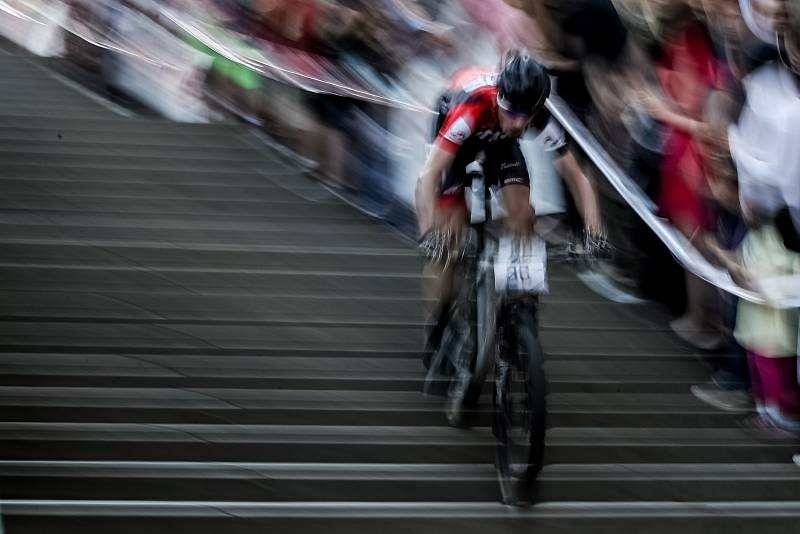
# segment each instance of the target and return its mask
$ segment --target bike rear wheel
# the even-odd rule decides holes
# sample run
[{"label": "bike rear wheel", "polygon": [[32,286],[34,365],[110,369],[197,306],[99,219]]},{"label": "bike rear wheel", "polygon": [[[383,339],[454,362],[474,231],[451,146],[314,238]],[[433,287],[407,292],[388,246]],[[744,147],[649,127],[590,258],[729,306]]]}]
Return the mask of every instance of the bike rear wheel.
[{"label": "bike rear wheel", "polygon": [[493,427],[497,441],[495,465],[504,504],[519,505],[533,503],[533,483],[542,467],[545,441],[546,416],[544,358],[538,335],[538,325],[535,308],[517,314],[506,327],[495,369],[495,405]]}]

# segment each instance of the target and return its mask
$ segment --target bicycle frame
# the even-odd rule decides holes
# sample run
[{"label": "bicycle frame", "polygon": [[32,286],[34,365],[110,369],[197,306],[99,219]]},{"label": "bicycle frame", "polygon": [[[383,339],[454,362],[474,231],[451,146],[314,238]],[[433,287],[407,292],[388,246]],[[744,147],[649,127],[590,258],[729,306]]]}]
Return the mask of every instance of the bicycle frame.
[{"label": "bicycle frame", "polygon": [[499,355],[497,350],[498,344],[504,338],[502,330],[506,323],[514,320],[520,311],[520,307],[536,316],[538,300],[537,296],[529,293],[499,293],[495,286],[495,262],[498,252],[499,240],[486,227],[486,223],[472,226],[477,234],[477,268],[474,286],[475,296],[475,328],[477,341],[471,379],[472,387],[481,387]]}]

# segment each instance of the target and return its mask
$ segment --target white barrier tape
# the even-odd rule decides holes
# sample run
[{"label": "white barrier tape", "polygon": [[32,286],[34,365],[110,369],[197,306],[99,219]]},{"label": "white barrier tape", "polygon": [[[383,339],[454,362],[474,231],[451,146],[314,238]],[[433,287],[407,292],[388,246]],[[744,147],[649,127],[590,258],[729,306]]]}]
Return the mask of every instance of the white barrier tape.
[{"label": "white barrier tape", "polygon": [[[199,41],[209,48],[227,59],[268,77],[274,77],[274,72],[284,81],[308,92],[349,96],[353,98],[417,112],[436,113],[429,108],[418,104],[403,101],[314,76],[280,66],[263,55],[259,58],[249,58],[236,52],[208,34],[173,10],[161,6],[160,11],[178,28]],[[87,27],[78,28],[76,24],[55,22],[43,9],[24,1],[22,3],[49,21],[60,25],[63,29],[95,46],[140,59],[157,66],[179,70],[181,67],[170,63],[164,58],[149,57],[114,44],[108,37],[90,35]],[[5,2],[0,0],[0,9],[20,19],[39,24],[46,24],[20,12]],[[327,91],[302,82],[297,79],[305,80],[329,87]]]},{"label": "white barrier tape", "polygon": [[[68,18],[66,22],[55,19],[47,10],[24,0],[20,0],[21,3],[43,18],[46,22],[35,19],[10,6],[4,1],[0,0],[0,10],[5,12],[23,21],[44,25],[48,22],[57,26],[94,46],[137,58],[156,66],[174,69],[178,69],[179,67],[162,61],[156,58],[148,57],[116,45],[107,37],[90,35],[91,30],[88,26],[75,24]],[[57,3],[64,6],[64,2],[55,1],[49,7]]]},{"label": "white barrier tape", "polygon": [[800,307],[800,275],[770,278],[758,281],[761,291],[757,293],[738,286],[727,271],[708,262],[686,238],[666,221],[655,214],[656,207],[640,188],[626,174],[612,158],[607,154],[563,100],[553,94],[545,105],[580,146],[625,201],[662,241],[681,264],[685,268],[697,276],[720,289],[750,302],[785,309]]},{"label": "white barrier tape", "polygon": [[4,1],[0,1],[0,10],[10,15],[25,21],[43,25],[44,23],[29,16],[21,12],[15,8]]},{"label": "white barrier tape", "polygon": [[[263,75],[269,76],[269,71],[274,71],[280,74],[284,79],[305,90],[317,93],[341,94],[333,90],[343,91],[358,99],[401,108],[413,111],[435,113],[426,107],[380,95],[332,81],[320,78],[278,65],[262,55],[257,59],[246,57],[235,52],[200,29],[197,25],[185,20],[175,11],[162,7],[161,11],[173,24],[227,59],[251,69]],[[328,91],[316,89],[311,86],[291,79],[292,76],[330,87]]]}]

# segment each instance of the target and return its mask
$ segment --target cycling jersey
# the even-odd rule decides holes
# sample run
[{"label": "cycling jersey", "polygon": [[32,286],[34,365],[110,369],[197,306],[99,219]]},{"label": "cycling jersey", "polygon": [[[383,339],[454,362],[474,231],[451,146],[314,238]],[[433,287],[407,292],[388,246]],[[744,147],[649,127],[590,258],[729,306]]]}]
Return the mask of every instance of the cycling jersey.
[{"label": "cycling jersey", "polygon": [[[439,102],[439,118],[437,122],[437,131],[436,146],[454,153],[469,140],[475,139],[489,143],[510,139],[500,129],[497,114],[497,73],[479,68],[468,68],[456,74]],[[547,151],[555,151],[563,149],[566,145],[566,134],[546,108],[541,108],[534,117],[531,126],[543,140]]]}]

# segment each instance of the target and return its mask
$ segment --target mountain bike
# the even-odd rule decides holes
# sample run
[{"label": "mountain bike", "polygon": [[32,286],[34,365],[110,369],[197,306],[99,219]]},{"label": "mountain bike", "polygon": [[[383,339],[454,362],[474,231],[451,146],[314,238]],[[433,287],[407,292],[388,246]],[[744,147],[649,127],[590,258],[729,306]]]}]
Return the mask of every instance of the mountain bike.
[{"label": "mountain bike", "polygon": [[440,320],[446,321],[436,348],[430,356],[424,389],[428,393],[444,393],[447,399],[445,413],[453,426],[469,426],[470,409],[476,406],[486,380],[493,368],[492,395],[493,399],[492,426],[496,439],[495,466],[504,503],[517,505],[531,502],[533,483],[542,466],[546,423],[544,357],[539,338],[538,317],[538,295],[547,291],[546,272],[546,251],[543,240],[535,236],[518,239],[505,235],[499,222],[504,215],[499,191],[485,187],[481,170],[479,166],[468,169],[470,179],[468,201],[471,223],[467,237],[455,253],[439,245],[433,255],[436,261],[450,262],[461,282],[457,296]]}]

